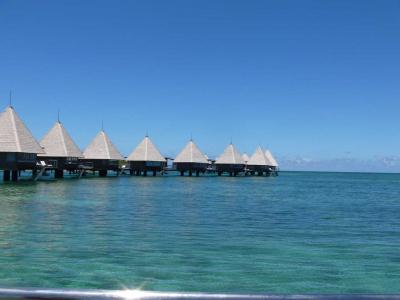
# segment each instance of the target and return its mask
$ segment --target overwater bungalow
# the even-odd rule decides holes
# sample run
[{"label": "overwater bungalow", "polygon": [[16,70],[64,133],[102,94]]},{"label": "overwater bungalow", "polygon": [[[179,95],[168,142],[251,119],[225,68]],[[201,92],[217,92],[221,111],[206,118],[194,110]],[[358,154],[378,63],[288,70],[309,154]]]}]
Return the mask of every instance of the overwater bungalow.
[{"label": "overwater bungalow", "polygon": [[127,160],[129,163],[129,169],[131,170],[131,174],[135,174],[138,175],[142,174],[147,177],[147,172],[153,172],[153,176],[156,176],[157,172],[162,172],[167,164],[166,157],[162,156],[160,152],[148,136],[146,135],[145,137],[133,151],[128,157]]},{"label": "overwater bungalow", "polygon": [[265,154],[265,151],[259,146],[254,153],[250,158],[248,162],[247,168],[251,173],[253,175],[257,173],[259,177],[264,175],[269,176],[271,173],[271,163]]},{"label": "overwater bungalow", "polygon": [[64,170],[71,171],[77,171],[79,167],[79,158],[83,158],[83,154],[60,121],[58,120],[43,138],[40,143],[45,153],[38,155],[39,159],[45,162],[45,164],[52,167],[48,169],[53,169],[55,178],[63,178],[64,174]]},{"label": "overwater bungalow", "polygon": [[278,169],[279,166],[278,163],[272,154],[270,150],[266,150],[265,153],[265,155],[270,163],[270,166],[273,171],[279,170]]},{"label": "overwater bungalow", "polygon": [[113,144],[106,133],[102,130],[101,130],[83,152],[83,159],[80,160],[84,167],[99,172],[99,176],[103,177],[107,176],[109,170],[118,172],[120,168],[119,166],[119,162],[124,159],[124,158]]},{"label": "overwater bungalow", "polygon": [[225,172],[231,176],[235,176],[244,171],[245,163],[240,153],[232,143],[227,146],[222,154],[216,159],[215,163],[216,169],[218,176],[220,176]]},{"label": "overwater bungalow", "polygon": [[198,177],[200,173],[205,173],[209,164],[209,162],[207,158],[193,141],[192,138],[181,152],[177,155],[175,159],[173,164],[176,169],[180,172],[181,176],[184,176],[185,172],[188,172],[189,176],[192,176],[193,171]]},{"label": "overwater bungalow", "polygon": [[3,181],[18,181],[19,173],[25,170],[31,170],[35,173],[37,166],[37,155],[44,152],[29,130],[17,114],[12,106],[10,105],[0,115],[0,169],[3,170]]}]

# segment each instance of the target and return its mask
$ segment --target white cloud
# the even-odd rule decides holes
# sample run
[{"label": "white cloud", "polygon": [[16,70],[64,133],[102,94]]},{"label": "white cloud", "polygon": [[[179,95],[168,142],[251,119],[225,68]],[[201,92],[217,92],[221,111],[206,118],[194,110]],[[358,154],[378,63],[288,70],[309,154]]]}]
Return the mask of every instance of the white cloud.
[{"label": "white cloud", "polygon": [[400,172],[400,156],[378,156],[368,159],[361,159],[348,157],[344,157],[331,159],[313,159],[306,157],[296,156],[298,157],[281,157],[279,160],[281,170],[306,171],[326,171],[349,172]]}]

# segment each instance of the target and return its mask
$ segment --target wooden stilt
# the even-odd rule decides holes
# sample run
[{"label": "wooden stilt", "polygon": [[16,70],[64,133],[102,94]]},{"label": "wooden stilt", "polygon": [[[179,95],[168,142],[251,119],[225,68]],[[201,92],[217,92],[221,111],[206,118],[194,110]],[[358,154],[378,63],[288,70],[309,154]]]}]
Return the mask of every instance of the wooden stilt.
[{"label": "wooden stilt", "polygon": [[157,174],[157,172],[155,171],[153,171],[153,176],[156,176]]},{"label": "wooden stilt", "polygon": [[10,170],[4,170],[3,173],[3,181],[6,182],[10,181],[10,177],[11,173],[10,175]]},{"label": "wooden stilt", "polygon": [[145,171],[147,170],[143,171],[143,176],[147,176],[147,171]]},{"label": "wooden stilt", "polygon": [[184,176],[184,171],[181,171],[180,174],[180,176]]},{"label": "wooden stilt", "polygon": [[12,180],[13,182],[17,182],[18,180],[18,173],[20,173],[16,170],[13,170],[12,173]]},{"label": "wooden stilt", "polygon": [[192,176],[192,170],[189,170],[189,176]]},{"label": "wooden stilt", "polygon": [[61,169],[56,169],[55,172],[55,178],[62,178],[64,177],[64,173],[62,169],[60,170]]},{"label": "wooden stilt", "polygon": [[99,172],[99,176],[102,177],[106,177],[107,175],[107,170],[100,170]]},{"label": "wooden stilt", "polygon": [[196,171],[196,177],[199,177],[200,173],[200,171]]}]

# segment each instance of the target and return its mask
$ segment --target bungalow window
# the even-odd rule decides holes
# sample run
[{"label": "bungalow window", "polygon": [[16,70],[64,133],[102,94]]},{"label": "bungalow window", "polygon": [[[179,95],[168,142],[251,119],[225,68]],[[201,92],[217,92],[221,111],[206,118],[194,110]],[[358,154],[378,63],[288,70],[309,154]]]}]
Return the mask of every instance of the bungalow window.
[{"label": "bungalow window", "polygon": [[72,162],[77,162],[78,160],[78,158],[76,157],[67,157],[66,161],[67,159],[67,162],[74,163]]},{"label": "bungalow window", "polygon": [[19,153],[18,156],[18,161],[29,161],[29,162],[37,160],[36,159],[36,154],[30,153]]},{"label": "bungalow window", "polygon": [[57,168],[58,164],[58,161],[56,160],[50,160],[46,163],[48,163],[48,165],[50,165],[55,168]]}]

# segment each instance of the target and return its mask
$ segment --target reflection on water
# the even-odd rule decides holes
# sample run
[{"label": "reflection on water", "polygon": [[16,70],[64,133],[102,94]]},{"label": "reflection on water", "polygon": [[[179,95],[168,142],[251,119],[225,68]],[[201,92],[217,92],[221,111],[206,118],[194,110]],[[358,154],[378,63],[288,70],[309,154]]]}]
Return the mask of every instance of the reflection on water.
[{"label": "reflection on water", "polygon": [[324,292],[397,292],[400,279],[400,254],[398,250],[400,231],[400,205],[398,198],[400,191],[400,176],[380,174],[283,173],[279,178],[253,178],[205,177],[200,178],[162,177],[134,177],[75,179],[32,183],[0,184],[0,286],[28,287],[120,289],[124,287],[141,287],[147,290],[244,293],[249,292],[301,293]]}]

